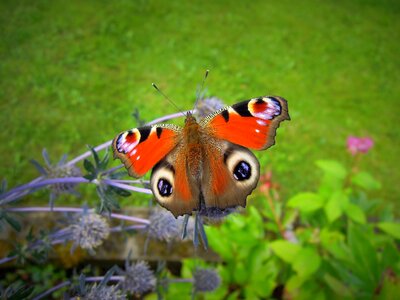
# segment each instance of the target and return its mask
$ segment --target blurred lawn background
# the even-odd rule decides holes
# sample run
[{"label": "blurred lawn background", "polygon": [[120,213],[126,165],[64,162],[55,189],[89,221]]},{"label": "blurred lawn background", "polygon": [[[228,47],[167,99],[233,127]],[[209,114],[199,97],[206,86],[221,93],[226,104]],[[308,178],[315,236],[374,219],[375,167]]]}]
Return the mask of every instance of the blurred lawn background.
[{"label": "blurred lawn background", "polygon": [[220,97],[228,104],[262,95],[280,95],[288,100],[292,121],[283,123],[278,131],[277,144],[269,150],[258,154],[264,165],[272,168],[276,180],[280,183],[283,195],[287,197],[304,190],[313,190],[319,178],[313,162],[318,159],[334,159],[350,163],[351,157],[346,150],[346,138],[350,135],[373,137],[376,145],[363,160],[363,167],[384,184],[377,196],[397,205],[400,188],[399,130],[400,60],[400,1],[315,1],[169,1],[155,0],[83,1],[17,0],[0,2],[0,126],[1,177],[7,178],[10,186],[22,184],[36,177],[38,173],[28,161],[33,158],[41,161],[41,151],[45,146],[53,160],[68,152],[70,159],[87,150],[86,145],[97,145],[111,139],[119,132],[137,126],[131,115],[135,108],[139,109],[142,118],[147,121],[177,111],[150,86],[153,81],[183,109],[191,109],[194,104],[196,87],[207,69],[211,70],[207,85],[207,95]]}]

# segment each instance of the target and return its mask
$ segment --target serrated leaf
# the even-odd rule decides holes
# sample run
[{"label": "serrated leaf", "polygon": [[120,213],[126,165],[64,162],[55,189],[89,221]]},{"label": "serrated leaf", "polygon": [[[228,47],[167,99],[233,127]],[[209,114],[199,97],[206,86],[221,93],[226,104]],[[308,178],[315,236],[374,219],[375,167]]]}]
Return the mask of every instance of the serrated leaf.
[{"label": "serrated leaf", "polygon": [[6,289],[5,294],[5,298],[3,299],[14,300],[19,300],[28,299],[28,298],[31,294],[33,292],[34,288],[33,286],[25,286],[24,284],[20,283],[15,283],[17,284],[13,284]]},{"label": "serrated leaf", "polygon": [[352,182],[356,185],[367,190],[376,190],[381,188],[381,184],[372,177],[372,175],[366,172],[359,172],[352,177]]},{"label": "serrated leaf", "polygon": [[132,194],[128,191],[124,189],[112,186],[108,187],[114,192],[120,196],[125,197],[127,197],[131,195]]},{"label": "serrated leaf", "polygon": [[203,222],[200,220],[198,225],[199,227],[199,234],[201,238],[203,244],[203,248],[204,246],[205,250],[207,250],[209,246],[208,245],[208,241],[207,236],[205,231]]},{"label": "serrated leaf", "polygon": [[12,217],[11,218],[8,214],[4,213],[3,217],[12,228],[18,232],[22,231],[21,230],[21,226],[19,222]]},{"label": "serrated leaf", "polygon": [[91,181],[93,181],[95,178],[96,180],[96,175],[94,174],[87,174],[82,177],[88,180]]},{"label": "serrated leaf", "polygon": [[356,222],[361,224],[365,224],[366,222],[366,218],[365,214],[360,207],[352,203],[348,203],[344,210],[345,214],[352,220]]},{"label": "serrated leaf", "polygon": [[46,170],[40,165],[40,163],[33,159],[31,160],[30,161],[39,172],[39,173],[43,175],[47,175],[48,174]]},{"label": "serrated leaf", "polygon": [[46,164],[49,166],[51,165],[51,161],[48,154],[47,150],[44,148],[42,151],[42,156]]},{"label": "serrated leaf", "polygon": [[89,172],[90,173],[96,173],[96,169],[94,165],[93,166],[92,162],[87,159],[84,159],[84,163],[83,163],[85,170]]},{"label": "serrated leaf", "polygon": [[93,147],[89,146],[88,146],[90,150],[91,151],[94,158],[96,167],[99,167],[100,163],[100,160],[98,155],[96,151]]},{"label": "serrated leaf", "polygon": [[4,178],[2,181],[2,183],[0,189],[0,194],[2,194],[6,192],[7,190],[7,180]]},{"label": "serrated leaf", "polygon": [[114,274],[117,270],[117,266],[112,266],[114,267],[110,268],[104,276],[102,280],[100,281],[99,286],[100,287],[106,286],[109,281]]},{"label": "serrated leaf", "polygon": [[108,164],[109,160],[109,152],[107,148],[106,153],[101,161],[99,165],[99,170],[105,170]]},{"label": "serrated leaf", "polygon": [[338,178],[343,179],[347,176],[347,172],[344,166],[338,162],[333,160],[318,160],[315,164],[327,174],[332,175]]},{"label": "serrated leaf", "polygon": [[323,207],[324,203],[324,201],[318,194],[306,192],[307,193],[301,193],[296,195],[288,200],[287,205],[289,207],[298,208],[300,211],[305,212],[313,212]]},{"label": "serrated leaf", "polygon": [[399,223],[389,222],[382,222],[377,224],[377,227],[386,233],[392,236],[397,239],[400,239],[400,225]]},{"label": "serrated leaf", "polygon": [[277,240],[272,242],[269,245],[276,255],[286,262],[288,263],[292,263],[297,255],[301,249],[301,245],[295,244],[285,240]]}]

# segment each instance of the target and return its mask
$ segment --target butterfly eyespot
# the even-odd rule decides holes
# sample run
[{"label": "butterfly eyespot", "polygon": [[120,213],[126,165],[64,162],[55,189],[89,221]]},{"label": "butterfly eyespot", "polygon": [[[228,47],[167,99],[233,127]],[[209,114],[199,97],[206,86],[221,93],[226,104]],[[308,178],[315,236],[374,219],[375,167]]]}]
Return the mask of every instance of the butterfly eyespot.
[{"label": "butterfly eyespot", "polygon": [[226,149],[224,156],[224,161],[233,179],[239,187],[252,187],[256,185],[258,181],[259,177],[259,164],[257,158],[250,151],[245,148],[237,146]]},{"label": "butterfly eyespot", "polygon": [[172,194],[173,190],[173,188],[171,184],[168,180],[164,178],[160,178],[157,183],[157,187],[159,194],[163,197],[168,197]]},{"label": "butterfly eyespot", "polygon": [[236,180],[241,181],[247,180],[251,177],[252,171],[250,164],[244,161],[240,161],[235,167],[233,171],[233,175]]}]

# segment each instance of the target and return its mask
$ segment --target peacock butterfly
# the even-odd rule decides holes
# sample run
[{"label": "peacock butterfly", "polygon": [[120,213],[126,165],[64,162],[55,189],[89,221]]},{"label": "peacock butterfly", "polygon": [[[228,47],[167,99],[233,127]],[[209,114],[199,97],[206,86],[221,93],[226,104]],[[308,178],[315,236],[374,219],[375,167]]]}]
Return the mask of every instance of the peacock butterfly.
[{"label": "peacock butterfly", "polygon": [[137,178],[142,176],[152,169],[150,184],[154,195],[159,204],[169,210],[176,216],[187,214],[206,208],[223,210],[227,208],[239,206],[246,207],[246,198],[256,188],[260,175],[260,168],[258,160],[248,148],[256,150],[265,150],[274,144],[276,131],[281,121],[290,119],[288,112],[287,102],[284,98],[276,96],[266,96],[245,101],[217,110],[198,122],[191,112],[187,113],[183,128],[170,124],[161,124],[136,128],[118,134],[112,143],[114,158],[119,158],[124,164],[130,176]]}]

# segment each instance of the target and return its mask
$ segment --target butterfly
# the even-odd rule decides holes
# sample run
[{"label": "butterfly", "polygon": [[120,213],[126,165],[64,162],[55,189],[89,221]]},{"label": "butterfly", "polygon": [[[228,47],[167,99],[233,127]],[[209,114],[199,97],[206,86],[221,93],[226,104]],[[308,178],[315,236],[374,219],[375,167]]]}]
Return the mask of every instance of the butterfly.
[{"label": "butterfly", "polygon": [[249,149],[264,150],[275,144],[276,131],[281,121],[290,119],[288,112],[287,102],[284,98],[276,96],[266,96],[255,98],[222,108],[210,114],[198,122],[191,112],[187,113],[184,126],[180,127],[172,124],[160,124],[136,128],[122,132],[116,136],[112,143],[114,158],[119,158],[125,166],[130,176],[137,178],[142,177],[152,168],[150,183],[152,192],[159,204],[170,211],[175,217],[204,209],[224,209],[240,206],[245,207],[247,196],[251,194],[257,185],[260,175],[260,166],[256,157]]}]

